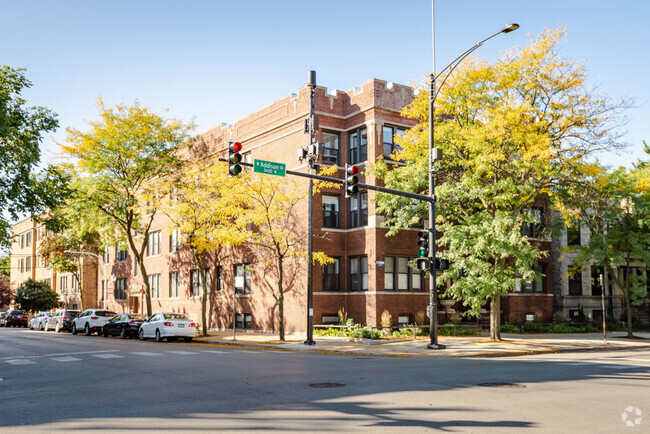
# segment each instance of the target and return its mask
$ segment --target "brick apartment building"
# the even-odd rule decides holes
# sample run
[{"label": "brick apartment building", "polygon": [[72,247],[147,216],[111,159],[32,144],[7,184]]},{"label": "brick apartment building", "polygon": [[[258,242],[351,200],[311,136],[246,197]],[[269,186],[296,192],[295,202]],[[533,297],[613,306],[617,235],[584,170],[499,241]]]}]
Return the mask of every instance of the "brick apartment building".
[{"label": "brick apartment building", "polygon": [[[413,323],[418,312],[425,312],[429,301],[428,284],[421,273],[407,266],[417,251],[417,228],[402,230],[394,237],[386,237],[387,229],[382,227],[382,217],[375,214],[374,191],[360,191],[356,197],[346,198],[341,189],[325,189],[313,197],[314,249],[335,258],[335,262],[325,267],[314,266],[314,324],[338,321],[337,313],[342,307],[356,323],[380,325],[383,310],[391,312],[394,323]],[[361,182],[374,184],[377,180],[363,173],[366,165],[381,156],[388,157],[396,146],[394,136],[413,126],[415,121],[400,115],[401,109],[413,100],[413,91],[410,87],[373,79],[354,90],[329,92],[325,87],[316,87],[315,112],[319,118],[318,141],[323,144],[321,165],[359,164],[362,172]],[[195,158],[226,153],[229,140],[242,142],[245,162],[261,159],[284,163],[288,169],[306,172],[307,167],[297,159],[298,150],[307,144],[309,138],[304,132],[304,121],[308,116],[310,104],[310,88],[304,87],[295,94],[289,95],[230,125],[223,124],[198,136],[190,153]],[[234,311],[238,327],[269,331],[278,330],[276,301],[265,287],[263,273],[245,247],[230,251],[221,262],[210,264],[209,328],[220,329],[232,328]],[[145,262],[152,288],[153,311],[172,310],[186,313],[196,321],[201,317],[201,302],[197,271],[178,234],[170,231],[168,221],[161,215],[152,226]],[[86,280],[100,286],[95,292],[95,303],[101,306],[102,282],[101,269],[105,264],[109,277],[106,307],[118,311],[144,312],[143,284],[132,255],[124,248],[112,246],[106,249],[103,264],[85,269],[95,277]],[[518,291],[502,299],[503,320],[523,322],[529,314],[550,322],[553,312],[553,282],[550,258],[544,258],[537,268],[547,276],[543,281],[522,283]],[[306,327],[307,276],[305,259],[295,264],[294,284],[285,301],[285,324],[287,332],[305,331]],[[18,242],[26,232],[38,230],[27,219],[14,226],[14,243],[12,247],[12,268],[26,255],[36,256],[35,239],[31,247],[24,247]],[[54,283],[61,277],[44,272],[41,279],[50,279],[58,292],[61,288]],[[12,277],[14,288],[28,275],[24,272]],[[235,276],[239,276],[244,286],[235,290]],[[536,237],[540,228],[531,226],[529,236]],[[450,312],[440,308],[440,319],[447,319]],[[546,210],[541,207],[536,209],[547,222]],[[550,251],[550,241],[542,241],[543,247]],[[307,223],[307,204],[301,209]]]}]

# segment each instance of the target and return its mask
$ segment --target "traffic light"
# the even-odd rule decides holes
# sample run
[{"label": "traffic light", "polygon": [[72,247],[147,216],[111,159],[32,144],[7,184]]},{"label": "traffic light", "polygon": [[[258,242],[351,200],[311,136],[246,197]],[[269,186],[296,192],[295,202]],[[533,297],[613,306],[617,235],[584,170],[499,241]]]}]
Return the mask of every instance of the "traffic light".
[{"label": "traffic light", "polygon": [[418,244],[417,257],[418,255],[417,264],[417,268],[424,271],[428,270],[429,266],[429,261],[428,257],[429,251],[429,234],[427,230],[418,231]]},{"label": "traffic light", "polygon": [[358,166],[346,164],[345,172],[346,170],[345,179],[345,191],[346,197],[356,196],[358,192],[358,176],[359,170]]},{"label": "traffic light", "polygon": [[242,146],[240,142],[229,142],[229,155],[228,162],[229,166],[228,170],[230,175],[237,176],[242,171],[242,167],[239,163],[241,162],[242,158],[240,151],[242,150]]}]

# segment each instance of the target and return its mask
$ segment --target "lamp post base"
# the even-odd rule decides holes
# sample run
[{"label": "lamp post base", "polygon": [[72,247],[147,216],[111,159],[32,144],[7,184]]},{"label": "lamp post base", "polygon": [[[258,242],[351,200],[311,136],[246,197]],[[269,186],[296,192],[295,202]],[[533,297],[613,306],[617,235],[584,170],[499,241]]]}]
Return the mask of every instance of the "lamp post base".
[{"label": "lamp post base", "polygon": [[315,345],[316,343],[315,341],[311,340],[306,340],[305,342],[304,340],[304,345]]},{"label": "lamp post base", "polygon": [[441,344],[428,344],[427,347],[427,349],[435,350],[444,349],[446,348],[446,346]]}]

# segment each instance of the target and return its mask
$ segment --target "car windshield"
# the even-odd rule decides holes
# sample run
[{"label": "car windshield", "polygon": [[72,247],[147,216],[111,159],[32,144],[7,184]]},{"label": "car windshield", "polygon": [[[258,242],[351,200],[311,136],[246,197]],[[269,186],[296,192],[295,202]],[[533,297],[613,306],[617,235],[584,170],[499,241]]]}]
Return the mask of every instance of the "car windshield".
[{"label": "car windshield", "polygon": [[131,315],[129,316],[131,320],[142,321],[146,320],[144,315]]},{"label": "car windshield", "polygon": [[107,311],[96,311],[96,315],[99,316],[112,317],[116,315],[116,313],[115,312]]},{"label": "car windshield", "polygon": [[169,320],[188,320],[189,318],[185,315],[183,314],[172,313],[168,314],[164,314],[164,319]]},{"label": "car windshield", "polygon": [[79,313],[74,311],[68,311],[64,312],[64,314],[65,316],[76,317],[80,314]]}]

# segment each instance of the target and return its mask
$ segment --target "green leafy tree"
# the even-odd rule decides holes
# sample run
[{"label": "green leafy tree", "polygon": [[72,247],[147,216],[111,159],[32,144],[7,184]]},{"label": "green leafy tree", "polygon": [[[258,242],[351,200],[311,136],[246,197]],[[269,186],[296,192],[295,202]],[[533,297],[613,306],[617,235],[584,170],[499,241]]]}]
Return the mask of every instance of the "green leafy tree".
[{"label": "green leafy tree", "polygon": [[137,102],[130,106],[120,104],[113,108],[106,108],[100,98],[98,105],[100,120],[90,123],[90,131],[84,132],[74,129],[68,129],[68,143],[61,145],[62,153],[74,159],[74,170],[85,181],[79,185],[79,194],[84,197],[89,211],[95,211],[92,222],[98,228],[114,228],[117,239],[126,241],[140,269],[145,289],[147,312],[150,316],[152,312],[150,285],[144,259],[150,230],[156,215],[159,197],[156,193],[154,180],[173,176],[181,164],[179,153],[193,126],[152,113]]},{"label": "green leafy tree", "polygon": [[593,164],[589,177],[565,192],[567,205],[571,206],[570,211],[565,214],[569,224],[580,224],[590,230],[590,240],[584,245],[567,248],[579,252],[574,263],[577,268],[594,265],[603,267],[607,272],[609,282],[623,294],[626,310],[627,332],[629,337],[633,337],[632,322],[632,306],[642,305],[643,297],[647,296],[646,276],[631,271],[637,267],[646,267],[650,262],[650,187],[643,178],[642,170],[631,172],[622,167],[613,172]]},{"label": "green leafy tree", "polygon": [[247,197],[244,180],[248,172],[241,173],[237,178],[228,176],[227,164],[213,159],[185,163],[178,177],[166,182],[162,182],[159,190],[166,193],[170,199],[160,201],[159,206],[160,210],[169,217],[171,224],[170,230],[180,230],[183,238],[191,251],[194,263],[198,268],[202,307],[202,335],[207,336],[207,309],[209,290],[205,276],[209,268],[209,262],[219,263],[225,248],[242,244],[250,236],[246,216],[247,210],[246,206]]},{"label": "green leafy tree", "polygon": [[[439,89],[436,101],[435,146],[442,148],[444,157],[438,164],[437,189],[437,223],[442,236],[438,242],[441,248],[440,256],[452,260],[450,269],[442,274],[439,285],[449,284],[446,295],[462,301],[470,315],[477,314],[484,300],[490,300],[490,334],[492,339],[500,339],[500,297],[516,288],[518,279],[540,278],[531,269],[542,254],[536,242],[522,235],[523,225],[542,223],[530,210],[539,200],[557,204],[556,189],[567,181],[581,176],[585,158],[600,150],[619,147],[618,135],[612,128],[624,103],[616,104],[586,89],[586,72],[584,66],[562,58],[557,52],[557,45],[564,32],[560,30],[545,32],[527,46],[507,53],[493,65],[473,59],[460,66],[452,75],[440,78],[446,85]],[[392,157],[407,164],[395,167],[379,160],[372,171],[391,188],[425,193],[428,188],[429,95],[422,91],[404,111],[405,115],[418,119],[419,124],[397,139],[403,149]],[[427,213],[427,205],[404,198],[380,194],[377,198],[377,211],[387,216],[392,234],[419,221]]]},{"label": "green leafy tree", "polygon": [[33,314],[37,312],[50,310],[59,306],[60,302],[58,296],[46,283],[36,281],[32,279],[28,279],[17,291],[13,301],[19,309],[25,310]]},{"label": "green leafy tree", "polygon": [[43,107],[27,107],[25,99],[21,96],[24,90],[31,87],[31,83],[25,76],[25,70],[0,64],[0,203],[5,214],[0,215],[0,229],[4,229],[1,241],[6,244],[10,241],[7,235],[9,226],[5,216],[9,215],[14,219],[26,212],[36,215],[43,211],[50,204],[57,201],[58,188],[50,189],[54,183],[48,177],[56,173],[47,168],[39,176],[33,173],[40,160],[40,145],[44,134],[56,130],[58,123],[55,113]]}]

